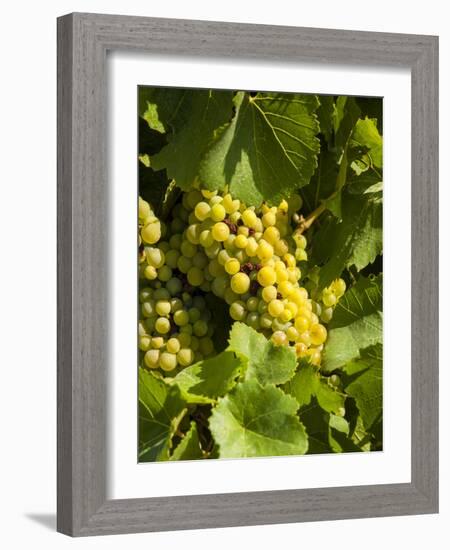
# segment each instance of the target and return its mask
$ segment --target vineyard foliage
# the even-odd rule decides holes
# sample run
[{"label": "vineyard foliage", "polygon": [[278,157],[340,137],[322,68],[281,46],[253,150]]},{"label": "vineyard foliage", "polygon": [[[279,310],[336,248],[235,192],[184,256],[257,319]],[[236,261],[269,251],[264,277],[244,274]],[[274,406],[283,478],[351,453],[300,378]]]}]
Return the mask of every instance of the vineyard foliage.
[{"label": "vineyard foliage", "polygon": [[[140,246],[141,254],[153,258],[139,284],[143,299],[166,286],[181,304],[195,298],[195,310],[211,312],[205,317],[191,319],[202,346],[200,351],[183,350],[191,339],[173,336],[174,324],[184,326],[184,310],[160,316],[156,322],[162,338],[154,337],[152,305],[143,303],[139,369],[139,462],[376,451],[382,449],[382,370],[383,360],[382,288],[382,214],[383,210],[382,99],[298,94],[139,87],[139,194],[169,233],[153,240],[168,241],[162,248],[170,266],[172,242],[170,228],[177,226],[176,213],[194,190],[204,191],[204,197],[227,195],[261,214],[286,202],[289,215],[289,235],[302,234],[305,249],[295,254],[299,285],[306,290],[316,318],[326,327],[326,340],[315,342],[316,356],[302,344],[284,345],[283,335],[270,337],[255,320],[267,307],[258,291],[251,320],[239,317],[238,305],[232,318],[229,313],[233,298],[224,300],[222,291],[212,292],[213,281],[196,272],[186,282],[176,263],[164,272],[144,244],[152,241],[153,234]],[[342,292],[326,303],[335,282],[341,280]],[[235,286],[245,283],[247,275],[235,280]],[[284,332],[286,326],[279,322],[275,333]],[[234,287],[225,296],[242,292]],[[204,318],[209,332],[202,333]],[[296,196],[295,213],[290,209]],[[236,226],[226,219],[229,228]]]}]

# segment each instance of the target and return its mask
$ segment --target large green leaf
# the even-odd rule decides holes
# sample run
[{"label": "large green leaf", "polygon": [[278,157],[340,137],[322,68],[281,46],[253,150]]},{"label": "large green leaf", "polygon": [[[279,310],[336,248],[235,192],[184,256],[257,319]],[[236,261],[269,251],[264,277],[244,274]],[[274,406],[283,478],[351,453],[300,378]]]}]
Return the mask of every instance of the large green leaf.
[{"label": "large green leaf", "polygon": [[328,412],[339,414],[343,414],[345,397],[343,394],[329,386],[327,380],[321,376],[318,370],[308,362],[302,361],[298,370],[294,377],[286,384],[284,388],[286,392],[295,397],[301,407],[310,404],[312,397],[316,398],[321,408]]},{"label": "large green leaf", "polygon": [[322,366],[323,371],[330,371],[343,366],[349,361],[360,358],[362,350],[376,344],[382,343],[382,287],[381,275],[375,278],[368,279],[361,277],[355,285],[346,292],[339,302],[334,311],[333,318],[328,326],[329,331],[327,341],[325,345]]},{"label": "large green leaf", "polygon": [[140,113],[152,129],[168,133],[168,144],[149,160],[154,170],[166,169],[168,177],[175,180],[178,186],[185,190],[190,188],[197,176],[201,157],[214,136],[216,130],[231,119],[232,113],[232,92],[228,91],[168,88],[140,88]]},{"label": "large green leaf", "polygon": [[313,259],[319,265],[324,264],[320,272],[319,284],[320,288],[327,286],[335,279],[341,275],[344,269],[353,266],[359,271],[374,261],[382,251],[382,238],[383,234],[382,223],[382,201],[381,192],[371,193],[354,193],[348,185],[342,193],[342,221],[331,216],[314,235]]},{"label": "large green leaf", "polygon": [[274,205],[286,198],[295,190],[309,183],[317,164],[317,156],[320,146],[318,138],[319,126],[315,113],[319,103],[316,96],[310,95],[271,93],[258,93],[254,98],[247,93],[239,92],[235,99],[236,113],[230,125],[226,127],[207,152],[202,161],[199,174],[201,183],[210,189],[222,189],[228,184],[232,194],[248,204],[256,206],[266,201]]},{"label": "large green leaf", "polygon": [[382,366],[383,362],[382,353],[382,344],[377,344],[366,349],[361,352],[361,358],[347,363],[343,369],[346,375],[344,379],[344,384],[346,393],[355,399],[356,404],[358,408],[366,431],[372,430],[375,424],[379,422],[382,416],[382,396],[383,392],[382,383]]},{"label": "large green leaf", "polygon": [[224,351],[216,356],[199,362],[182,370],[171,382],[179,388],[184,399],[190,403],[214,403],[218,397],[225,395],[235,384],[242,367],[240,362],[231,351]]},{"label": "large green leaf", "polygon": [[285,394],[282,390],[272,385],[261,386],[255,379],[238,384],[233,391],[221,399],[213,411],[210,420],[210,428],[215,440],[219,447],[219,457],[224,458],[232,458],[266,456],[299,455],[306,453],[308,446],[308,440],[303,426],[299,420],[297,414],[298,404],[294,398]]},{"label": "large green leaf", "polygon": [[201,449],[198,434],[197,426],[195,422],[191,422],[190,428],[173,452],[169,460],[173,461],[178,460],[192,460],[204,458]]},{"label": "large green leaf", "polygon": [[163,381],[155,377],[152,373],[140,368],[139,373],[139,461],[143,462],[147,461],[168,460],[173,436],[180,422],[187,410],[184,402],[177,387],[170,387]]},{"label": "large green leaf", "polygon": [[297,365],[294,349],[288,346],[276,346],[263,335],[243,323],[235,322],[230,332],[229,345],[229,349],[244,361],[246,368],[245,375],[247,379],[255,377],[262,384],[281,384],[288,381],[294,374]]}]

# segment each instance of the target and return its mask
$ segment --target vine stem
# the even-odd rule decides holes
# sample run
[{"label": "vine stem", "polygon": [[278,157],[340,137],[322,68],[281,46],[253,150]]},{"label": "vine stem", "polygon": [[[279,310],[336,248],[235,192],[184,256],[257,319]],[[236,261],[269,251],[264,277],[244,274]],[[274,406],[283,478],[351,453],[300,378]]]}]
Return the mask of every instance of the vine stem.
[{"label": "vine stem", "polygon": [[301,235],[305,231],[310,228],[310,227],[319,216],[326,210],[327,206],[327,202],[332,199],[337,195],[338,191],[335,191],[326,199],[314,210],[305,218],[301,219],[298,225],[298,231]]}]

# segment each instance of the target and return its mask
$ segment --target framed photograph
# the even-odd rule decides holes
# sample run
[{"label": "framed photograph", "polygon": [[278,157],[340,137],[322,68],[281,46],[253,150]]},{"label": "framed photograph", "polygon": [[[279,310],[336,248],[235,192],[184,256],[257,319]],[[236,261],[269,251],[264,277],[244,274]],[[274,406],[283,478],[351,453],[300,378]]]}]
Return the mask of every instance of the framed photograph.
[{"label": "framed photograph", "polygon": [[58,19],[58,531],[76,536],[432,513],[438,512],[438,37],[72,13]]}]

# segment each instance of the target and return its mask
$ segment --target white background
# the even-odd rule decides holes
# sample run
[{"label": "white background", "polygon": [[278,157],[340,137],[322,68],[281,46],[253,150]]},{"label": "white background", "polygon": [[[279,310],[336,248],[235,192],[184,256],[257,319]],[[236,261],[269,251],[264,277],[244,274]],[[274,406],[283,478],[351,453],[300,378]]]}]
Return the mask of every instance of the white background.
[{"label": "white background", "polygon": [[[217,2],[183,1],[146,2],[112,0],[108,2],[59,0],[42,2],[16,2],[2,5],[0,113],[1,191],[0,205],[1,295],[1,439],[1,542],[6,548],[41,547],[48,548],[141,548],[146,544],[156,549],[213,547],[217,548],[242,547],[274,548],[281,543],[327,549],[332,545],[371,549],[401,545],[415,550],[434,543],[439,549],[446,545],[450,515],[448,418],[450,409],[446,393],[450,380],[446,350],[441,355],[441,512],[439,516],[392,518],[140,535],[72,540],[54,533],[55,493],[55,388],[56,300],[55,295],[56,177],[56,111],[55,16],[72,11],[90,11],[142,15],[399,32],[440,34],[441,98],[450,98],[450,34],[445,3],[439,0],[400,2],[380,0],[366,8],[360,1],[305,3],[280,0],[268,2],[257,0]],[[445,166],[450,138],[445,130],[449,120],[448,100],[441,102],[441,205],[449,204],[448,173]],[[450,215],[443,211],[441,226],[444,248],[450,228]],[[450,268],[448,254],[442,257],[442,281]],[[444,317],[441,332],[443,342],[448,330],[448,318]],[[446,291],[442,306],[444,312],[450,308],[449,295]]]}]

